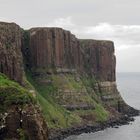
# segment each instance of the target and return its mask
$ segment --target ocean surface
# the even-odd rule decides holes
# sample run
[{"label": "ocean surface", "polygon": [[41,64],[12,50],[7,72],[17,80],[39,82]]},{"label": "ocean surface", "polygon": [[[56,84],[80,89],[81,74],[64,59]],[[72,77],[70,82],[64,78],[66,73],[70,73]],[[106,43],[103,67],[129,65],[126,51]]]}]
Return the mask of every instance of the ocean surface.
[{"label": "ocean surface", "polygon": [[[66,139],[67,140],[140,140],[140,117],[135,117],[135,121],[128,125],[124,125],[119,127],[120,128],[108,128],[103,131],[95,132],[97,133],[82,134],[78,136],[72,136]],[[117,73],[117,82],[118,88],[123,98],[126,102],[127,103],[133,107],[140,110],[140,73]]]}]

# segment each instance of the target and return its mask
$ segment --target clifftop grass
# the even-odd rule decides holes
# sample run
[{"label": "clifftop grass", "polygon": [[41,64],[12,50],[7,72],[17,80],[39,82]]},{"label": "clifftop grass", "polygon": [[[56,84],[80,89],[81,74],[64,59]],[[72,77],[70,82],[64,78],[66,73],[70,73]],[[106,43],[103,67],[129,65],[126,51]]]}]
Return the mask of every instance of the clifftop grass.
[{"label": "clifftop grass", "polygon": [[7,108],[11,105],[24,105],[24,104],[33,102],[33,98],[31,94],[32,93],[27,92],[29,91],[27,90],[21,86],[17,83],[9,79],[3,74],[0,73],[0,103],[1,101],[0,107],[0,111],[4,111],[8,109]]}]

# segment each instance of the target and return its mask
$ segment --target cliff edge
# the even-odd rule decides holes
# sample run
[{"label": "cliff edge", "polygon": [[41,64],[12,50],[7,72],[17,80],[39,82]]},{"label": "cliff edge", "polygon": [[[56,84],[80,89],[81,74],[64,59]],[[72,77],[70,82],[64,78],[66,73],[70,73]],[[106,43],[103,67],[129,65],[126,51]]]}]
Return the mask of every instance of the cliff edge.
[{"label": "cliff edge", "polygon": [[[68,135],[74,133],[75,130],[79,132],[91,131],[98,125],[106,123],[111,125],[111,122],[124,123],[119,121],[122,120],[128,121],[128,116],[138,115],[138,111],[134,109],[125,103],[117,89],[116,78],[116,59],[114,53],[114,44],[112,41],[96,40],[89,40],[79,39],[70,32],[60,28],[51,28],[43,27],[33,28],[29,30],[24,30],[14,23],[8,23],[0,22],[0,72],[4,73],[0,75],[0,102],[1,100],[0,111],[0,138],[14,138],[19,139],[22,137],[36,140],[59,139],[63,138],[63,134]],[[8,76],[9,78],[5,77],[4,74]]]}]

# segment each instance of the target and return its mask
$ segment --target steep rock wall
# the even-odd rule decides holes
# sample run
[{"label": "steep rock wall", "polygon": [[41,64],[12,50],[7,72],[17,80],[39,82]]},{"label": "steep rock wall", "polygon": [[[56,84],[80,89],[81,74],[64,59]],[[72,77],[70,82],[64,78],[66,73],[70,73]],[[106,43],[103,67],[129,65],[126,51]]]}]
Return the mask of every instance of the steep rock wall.
[{"label": "steep rock wall", "polygon": [[104,81],[114,81],[116,80],[115,75],[116,64],[114,52],[114,46],[113,42],[109,41],[86,40],[80,40],[78,39],[72,34],[68,31],[66,31],[60,28],[34,28],[30,30],[30,42],[29,46],[30,52],[30,64],[33,69],[42,68],[43,70],[43,68],[48,70],[54,67],[59,71],[59,69],[66,71],[69,69],[70,70],[78,70],[79,72],[83,72],[88,73],[95,76],[97,80]]},{"label": "steep rock wall", "polygon": [[105,103],[116,108],[118,111],[118,102],[124,102],[121,97],[117,89],[116,78],[116,58],[114,52],[114,44],[112,41],[94,40],[79,40],[81,49],[82,60],[83,64],[82,66],[85,72],[88,73],[89,77],[91,75],[97,80],[96,85],[96,92],[99,93],[100,93],[101,100]]},{"label": "steep rock wall", "polygon": [[21,49],[21,36],[22,36],[21,32],[21,28],[17,25],[14,23],[8,23],[0,22],[0,72],[1,72],[7,75],[12,79],[20,83],[24,82],[23,81],[23,65]]},{"label": "steep rock wall", "polygon": [[85,68],[86,73],[89,73],[90,75],[94,75],[97,80],[102,81],[114,81],[117,79],[115,78],[116,62],[114,52],[114,43],[110,41],[91,40],[79,40],[80,44],[82,58],[83,66],[84,70]]},{"label": "steep rock wall", "polygon": [[[30,92],[26,89],[22,90],[23,87],[19,86],[22,85],[27,86],[25,85],[29,83],[24,83],[26,78],[24,77],[23,60],[21,49],[22,40],[23,36],[23,31],[18,25],[14,23],[10,23],[0,22],[0,139],[2,140],[7,138],[10,139],[21,139],[23,132],[20,132],[21,128],[25,133],[29,140],[47,140],[48,138],[48,132],[46,123],[42,115],[42,112],[38,109],[37,105],[36,105],[31,102],[30,103],[25,101],[27,99],[23,98],[22,99],[23,93],[25,91],[25,95],[29,96]],[[21,111],[21,106],[20,102],[24,102],[24,107],[27,106]],[[11,102],[9,101],[14,101],[6,110],[7,103]],[[11,79],[8,79],[5,75],[6,75]],[[16,84],[17,81],[20,85]],[[17,97],[20,97],[20,101],[19,103],[19,98]],[[2,73],[6,74],[4,75]],[[10,81],[13,80],[15,81]],[[22,122],[22,127],[21,125]]]},{"label": "steep rock wall", "polygon": [[[21,109],[21,108],[16,106],[12,106],[8,111],[7,109],[7,116],[5,118],[5,133],[1,139],[5,138],[16,139],[20,139],[24,138],[30,140],[47,140],[48,138],[48,131],[46,123],[44,120],[44,118],[39,114],[41,114],[40,109],[36,107],[32,104],[28,104],[30,105],[25,105],[27,106],[23,108],[25,109]],[[21,121],[22,119],[22,123]]]},{"label": "steep rock wall", "polygon": [[76,36],[72,35],[69,31],[66,31],[60,28],[34,28],[30,30],[30,51],[31,55],[30,60],[31,67],[36,69],[39,68],[46,69],[44,68],[50,69],[54,67],[59,68],[67,69],[71,69],[75,68],[78,62],[78,50],[79,52],[77,45],[78,47],[78,40],[74,37]]}]

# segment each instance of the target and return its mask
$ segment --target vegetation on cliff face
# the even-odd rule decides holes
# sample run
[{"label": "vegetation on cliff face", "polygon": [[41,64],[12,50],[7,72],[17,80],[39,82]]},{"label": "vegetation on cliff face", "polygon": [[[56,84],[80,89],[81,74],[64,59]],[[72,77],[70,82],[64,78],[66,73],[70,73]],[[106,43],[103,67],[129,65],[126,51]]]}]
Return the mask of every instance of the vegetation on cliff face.
[{"label": "vegetation on cliff face", "polygon": [[31,94],[32,93],[28,93],[30,92],[24,88],[17,83],[13,81],[11,81],[8,77],[3,74],[0,73],[0,103],[1,101],[0,107],[0,111],[3,111],[7,110],[8,107],[12,105],[22,105],[33,102],[34,99],[33,98]]},{"label": "vegetation on cliff face", "polygon": [[65,109],[59,105],[58,105],[54,99],[51,95],[52,95],[57,92],[57,88],[55,86],[57,85],[53,85],[45,86],[40,84],[34,79],[32,77],[30,72],[27,72],[27,78],[34,87],[36,91],[37,99],[41,107],[45,118],[46,118],[47,122],[49,128],[65,128],[70,127],[75,124],[75,125],[79,123],[80,123],[81,120],[80,117],[74,114],[73,114],[69,111]]},{"label": "vegetation on cliff face", "polygon": [[[87,122],[88,123],[93,124],[96,122],[102,122],[107,120],[109,116],[109,114],[101,104],[96,102],[90,95],[86,90],[86,86],[82,78],[82,81],[78,76],[78,75],[69,74],[61,75],[57,74],[53,74],[47,79],[47,84],[45,83],[41,83],[43,82],[43,78],[38,78],[32,77],[32,76],[31,72],[27,72],[27,78],[34,87],[37,92],[37,99],[39,103],[40,104],[45,118],[46,118],[47,122],[49,128],[55,128],[53,129],[62,128],[66,128],[75,126],[79,126]],[[79,106],[79,108],[70,110],[66,108],[63,105],[67,104],[68,108],[70,105],[70,107],[74,105]],[[91,83],[91,81],[87,79],[86,79],[85,83]],[[86,108],[85,110],[81,108],[85,105],[83,104],[85,104]],[[67,95],[70,93],[71,91],[71,95]],[[80,95],[76,97],[76,94]],[[81,93],[84,92],[84,94]],[[68,92],[67,94],[65,93]],[[91,119],[94,118],[93,120]]]},{"label": "vegetation on cliff face", "polygon": [[47,125],[43,118],[41,114],[42,114],[40,110],[39,105],[37,105],[37,99],[35,95],[35,91],[31,92],[33,88],[31,84],[30,83],[26,81],[26,87],[23,87],[16,82],[11,80],[6,76],[5,75],[0,73],[0,139],[10,139],[29,140],[34,139],[43,140],[47,140],[48,134]]}]

